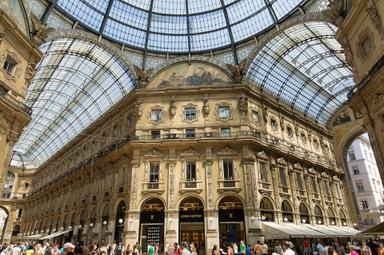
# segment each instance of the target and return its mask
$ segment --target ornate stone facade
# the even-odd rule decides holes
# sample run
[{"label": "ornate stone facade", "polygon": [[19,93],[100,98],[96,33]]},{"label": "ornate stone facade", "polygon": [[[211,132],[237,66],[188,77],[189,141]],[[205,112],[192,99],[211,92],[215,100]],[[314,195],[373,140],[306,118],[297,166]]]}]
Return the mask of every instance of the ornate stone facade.
[{"label": "ornate stone facade", "polygon": [[[287,110],[282,109],[259,92],[257,88],[235,83],[231,71],[208,62],[196,61],[180,61],[164,67],[149,78],[146,86],[131,93],[110,112],[83,132],[88,136],[80,136],[38,169],[34,175],[32,192],[25,205],[25,213],[22,218],[20,238],[38,233],[47,235],[59,231],[68,231],[74,240],[103,241],[121,240],[124,244],[149,241],[148,233],[152,231],[164,233],[157,240],[163,248],[187,238],[185,219],[192,216],[182,209],[186,206],[195,210],[195,227],[205,236],[196,238],[205,252],[215,244],[222,244],[227,226],[222,217],[233,217],[244,239],[251,243],[264,236],[262,221],[270,220],[279,223],[291,222],[298,225],[319,224],[344,226],[354,224],[349,218],[348,204],[343,200],[346,195],[344,173],[335,164],[331,134],[319,127]],[[269,202],[272,206],[271,211],[260,205]],[[145,223],[156,221],[156,230]],[[123,204],[125,209],[124,217],[118,210]],[[322,216],[317,215],[316,206],[320,206]],[[300,208],[306,208],[308,213],[304,215]]]}]

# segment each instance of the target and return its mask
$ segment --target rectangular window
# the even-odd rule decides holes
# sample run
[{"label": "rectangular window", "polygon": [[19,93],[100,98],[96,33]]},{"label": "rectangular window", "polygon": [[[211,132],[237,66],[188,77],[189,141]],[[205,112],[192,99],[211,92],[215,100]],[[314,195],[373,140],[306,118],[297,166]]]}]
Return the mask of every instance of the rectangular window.
[{"label": "rectangular window", "polygon": [[186,164],[186,180],[189,181],[196,181],[196,162],[194,161],[187,161]]},{"label": "rectangular window", "polygon": [[230,116],[230,110],[229,106],[219,106],[218,109],[218,116],[221,118],[229,118]]},{"label": "rectangular window", "polygon": [[7,56],[4,63],[3,68],[6,72],[8,74],[13,76],[17,65],[17,63],[14,59],[9,56]]},{"label": "rectangular window", "polygon": [[324,180],[323,184],[324,186],[323,185],[325,192],[325,193],[327,197],[331,197],[331,191],[330,186],[328,181]]},{"label": "rectangular window", "polygon": [[162,119],[163,113],[161,109],[155,109],[151,111],[150,119],[153,121],[160,121]]},{"label": "rectangular window", "polygon": [[349,160],[349,161],[356,160],[355,153],[353,152],[348,152]]},{"label": "rectangular window", "polygon": [[158,184],[159,180],[159,176],[160,166],[158,162],[152,162],[150,163],[149,180],[150,184],[148,186],[149,189],[156,189],[159,187]]},{"label": "rectangular window", "polygon": [[195,129],[186,129],[186,138],[194,138],[196,136],[195,131]]},{"label": "rectangular window", "polygon": [[160,130],[152,130],[151,133],[151,138],[154,139],[160,139]]},{"label": "rectangular window", "polygon": [[260,161],[259,164],[259,170],[260,180],[263,182],[268,182],[268,178],[266,166],[266,163],[262,161]]},{"label": "rectangular window", "polygon": [[304,190],[303,187],[302,177],[300,172],[296,172],[296,176],[297,186],[299,190]]},{"label": "rectangular window", "polygon": [[220,136],[225,137],[229,137],[231,135],[231,131],[230,128],[221,128],[220,131]]},{"label": "rectangular window", "polygon": [[368,202],[364,200],[360,202],[362,203],[360,204],[362,209],[368,209],[369,208],[368,203]]},{"label": "rectangular window", "polygon": [[187,161],[186,164],[186,179],[187,183],[186,184],[186,188],[196,188],[196,162],[194,161]]},{"label": "rectangular window", "polygon": [[311,177],[312,192],[314,193],[318,193],[317,185],[316,181],[316,177],[314,176]]},{"label": "rectangular window", "polygon": [[279,167],[279,171],[280,183],[281,186],[287,187],[287,182],[285,172],[285,167]]},{"label": "rectangular window", "polygon": [[233,187],[235,186],[234,177],[233,161],[231,160],[223,160],[223,164],[224,178],[224,187]]},{"label": "rectangular window", "polygon": [[353,174],[355,175],[359,175],[359,169],[357,167],[353,167]]},{"label": "rectangular window", "polygon": [[28,189],[29,187],[29,183],[25,183],[24,186],[25,189]]},{"label": "rectangular window", "polygon": [[185,119],[188,120],[195,120],[196,118],[196,108],[192,107],[188,107],[190,108],[185,108]]},{"label": "rectangular window", "polygon": [[358,183],[356,184],[357,190],[357,192],[364,192],[364,187],[362,183]]}]

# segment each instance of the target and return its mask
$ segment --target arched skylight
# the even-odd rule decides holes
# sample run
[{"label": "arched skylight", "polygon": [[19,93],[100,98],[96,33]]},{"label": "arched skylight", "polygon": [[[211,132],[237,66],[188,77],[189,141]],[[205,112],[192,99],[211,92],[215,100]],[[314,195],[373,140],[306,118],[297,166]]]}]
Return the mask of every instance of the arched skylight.
[{"label": "arched skylight", "polygon": [[271,40],[258,52],[251,65],[245,78],[252,83],[260,86],[262,91],[273,95],[279,102],[283,102],[307,116],[320,123],[325,124],[347,99],[347,93],[354,86],[353,75],[350,68],[346,64],[343,50],[335,38],[336,27],[326,22],[304,22],[304,23],[291,27],[281,32]]},{"label": "arched skylight", "polygon": [[43,44],[41,48],[44,55],[38,66],[37,71],[29,88],[27,94],[26,104],[32,108],[32,120],[22,134],[14,149],[34,161],[38,165],[44,162],[97,119],[125,95],[135,87],[135,82],[128,67],[116,56],[93,43],[70,38],[64,38]]},{"label": "arched skylight", "polygon": [[160,52],[179,52],[177,53],[208,51],[214,49],[225,47],[238,43],[271,28],[292,13],[304,0],[176,0],[49,0],[58,2],[54,5],[91,30],[115,41],[129,45],[137,48]]}]

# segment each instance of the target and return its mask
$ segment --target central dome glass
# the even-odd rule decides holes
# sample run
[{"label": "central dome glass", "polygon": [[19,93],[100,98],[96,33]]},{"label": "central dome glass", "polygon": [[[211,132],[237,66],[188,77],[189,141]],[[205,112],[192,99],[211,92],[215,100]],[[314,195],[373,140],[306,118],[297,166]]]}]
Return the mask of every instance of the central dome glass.
[{"label": "central dome glass", "polygon": [[154,52],[168,52],[175,53],[200,52],[223,48],[239,43],[272,27],[284,19],[305,1],[299,0],[175,0],[58,0],[58,8],[86,27],[93,31],[117,42],[136,48],[148,50]]}]

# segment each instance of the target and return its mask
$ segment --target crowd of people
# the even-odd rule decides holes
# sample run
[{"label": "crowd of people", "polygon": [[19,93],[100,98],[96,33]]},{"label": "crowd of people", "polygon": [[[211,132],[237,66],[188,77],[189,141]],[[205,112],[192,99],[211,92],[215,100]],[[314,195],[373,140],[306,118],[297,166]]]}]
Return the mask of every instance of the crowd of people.
[{"label": "crowd of people", "polygon": [[[216,245],[212,247],[211,255],[384,255],[384,244],[379,240],[367,240],[342,242],[338,241],[312,240],[306,239],[299,242],[297,240],[289,241],[276,240],[265,242],[257,241],[254,245],[246,244],[243,240],[238,243],[233,243],[221,248]],[[183,242],[179,244],[175,243],[166,247],[165,252],[162,251],[158,244],[149,243],[143,250],[139,242],[132,245],[128,244],[125,248],[121,243],[103,244],[93,244],[87,247],[82,241],[74,245],[68,241],[61,245],[49,243],[33,243],[35,244],[16,242],[18,243],[0,245],[0,255],[139,255],[143,254],[154,255],[166,254],[167,255],[198,255],[197,247],[192,243]]]}]

